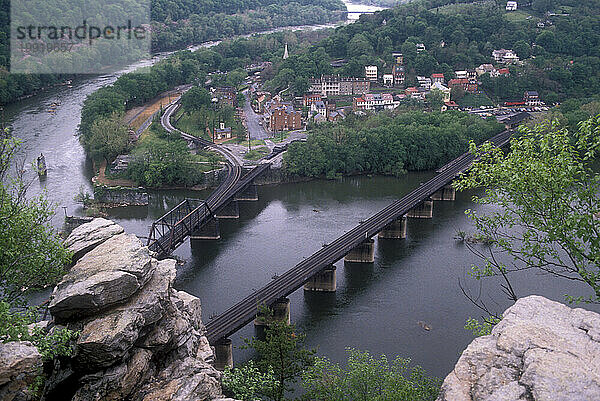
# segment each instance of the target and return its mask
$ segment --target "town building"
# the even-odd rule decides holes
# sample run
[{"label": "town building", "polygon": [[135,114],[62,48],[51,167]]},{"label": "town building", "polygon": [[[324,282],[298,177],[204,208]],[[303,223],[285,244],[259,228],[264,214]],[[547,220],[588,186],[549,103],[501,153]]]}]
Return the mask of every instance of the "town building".
[{"label": "town building", "polygon": [[435,73],[431,75],[431,80],[432,84],[438,82],[443,85],[445,82],[444,74],[440,73]]},{"label": "town building", "polygon": [[451,93],[451,89],[436,81],[436,82],[432,84],[431,89],[431,91],[439,91],[442,95],[442,99],[445,103],[450,101]]},{"label": "town building", "polygon": [[371,66],[365,66],[365,75],[366,79],[372,82],[376,82],[378,79],[378,67],[374,65],[369,65]]},{"label": "town building", "polygon": [[406,97],[408,97],[413,99],[424,100],[424,93],[420,91],[415,87],[410,87],[405,90]]},{"label": "town building", "polygon": [[392,74],[383,74],[383,85],[387,87],[393,87],[394,83],[394,75]]},{"label": "town building", "polygon": [[443,108],[442,106],[442,111],[451,110],[459,110],[459,106],[456,102],[452,101],[447,101],[446,103],[445,101]]},{"label": "town building", "polygon": [[273,107],[270,112],[270,118],[269,129],[274,132],[286,130],[302,129],[301,112],[299,111],[295,111],[291,105],[279,105]]},{"label": "town building", "polygon": [[456,87],[460,87],[465,91],[469,93],[476,93],[478,90],[478,85],[476,81],[473,81],[466,78],[456,78],[448,81],[448,85],[451,89]]},{"label": "town building", "polygon": [[231,107],[237,107],[237,92],[235,88],[229,87],[221,87],[217,88],[216,87],[213,97],[217,99],[219,104],[223,105],[227,105]]},{"label": "town building", "polygon": [[418,82],[420,87],[425,89],[428,90],[430,89],[432,84],[432,80],[429,78],[421,76],[417,76],[416,78]]},{"label": "town building", "polygon": [[508,68],[500,68],[502,69],[498,69],[497,72],[498,76],[503,75],[507,76],[510,75],[510,72]]},{"label": "town building", "polygon": [[337,109],[330,112],[327,118],[329,122],[338,122],[342,120],[346,117],[343,109]]},{"label": "town building", "polygon": [[493,50],[492,53],[492,58],[498,63],[508,64],[517,63],[519,60],[518,56],[510,49],[501,49],[497,50]]},{"label": "town building", "polygon": [[403,65],[403,54],[399,52],[393,52],[392,55],[393,59],[393,63],[399,65]]},{"label": "town building", "polygon": [[530,107],[543,105],[543,102],[540,100],[539,95],[537,91],[526,91],[524,94],[523,99],[525,103],[526,106]]},{"label": "town building", "polygon": [[225,127],[225,123],[220,121],[219,128],[214,129],[214,133],[213,138],[215,142],[229,140],[227,139],[232,139],[232,128],[230,127]]},{"label": "town building", "polygon": [[322,75],[319,79],[312,78],[309,80],[310,86],[310,92],[315,93],[319,93],[323,96],[354,95],[367,93],[370,89],[370,82],[365,78],[343,77],[336,75]]},{"label": "town building", "polygon": [[316,114],[320,113],[326,116],[327,114],[327,108],[324,102],[322,101],[318,101],[313,103],[310,105],[310,110],[312,114]]},{"label": "town building", "polygon": [[322,101],[323,99],[322,95],[319,93],[305,93],[303,97],[303,106],[307,106],[309,107],[314,103]]},{"label": "town building", "polygon": [[419,43],[417,44],[416,45],[416,49],[417,53],[420,53],[425,51],[426,49],[425,45],[423,43]]},{"label": "town building", "polygon": [[356,111],[362,110],[363,111],[371,110],[372,111],[380,111],[386,109],[394,109],[394,104],[393,95],[388,93],[378,94],[366,94],[360,97],[353,99],[353,110]]},{"label": "town building", "polygon": [[494,77],[498,76],[496,68],[491,64],[481,64],[480,66],[475,68],[475,71],[478,77],[486,73],[490,75],[490,77]]},{"label": "town building", "polygon": [[394,85],[395,86],[400,86],[404,85],[405,77],[405,69],[403,65],[394,65],[392,75],[393,73]]},{"label": "town building", "polygon": [[516,1],[507,1],[506,7],[506,11],[516,11],[518,6]]}]

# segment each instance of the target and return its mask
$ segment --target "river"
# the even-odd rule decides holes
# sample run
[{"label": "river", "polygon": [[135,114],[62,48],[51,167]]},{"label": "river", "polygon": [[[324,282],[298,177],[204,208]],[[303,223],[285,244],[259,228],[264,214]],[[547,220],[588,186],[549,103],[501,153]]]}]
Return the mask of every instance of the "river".
[{"label": "river", "polygon": [[[461,293],[458,282],[462,280],[476,291],[478,283],[467,277],[469,266],[478,260],[462,244],[453,239],[457,230],[469,230],[471,226],[462,212],[472,206],[469,193],[459,193],[455,202],[435,202],[433,220],[409,220],[407,240],[376,240],[376,263],[362,265],[337,263],[337,292],[333,294],[305,294],[301,289],[291,295],[292,320],[307,336],[307,344],[318,347],[319,353],[339,362],[345,359],[345,347],[355,347],[380,355],[409,357],[432,374],[443,377],[450,371],[460,353],[473,338],[463,327],[465,319],[482,315]],[[351,177],[336,181],[316,181],[259,188],[259,202],[244,202],[240,208],[241,219],[221,222],[221,241],[183,244],[175,254],[188,262],[178,270],[176,286],[202,298],[204,320],[227,308],[314,252],[369,216],[429,178],[434,173],[411,173],[401,178],[381,177]],[[72,87],[55,88],[6,108],[5,113],[15,135],[23,139],[28,161],[44,151],[49,168],[45,182],[33,181],[32,193],[46,189],[49,198],[58,205],[58,214],[54,221],[58,226],[62,221],[62,206],[71,214],[82,213],[72,198],[81,186],[90,192],[91,167],[75,134],[79,123],[82,103],[87,95],[116,79],[118,74],[74,81]],[[152,192],[150,206],[113,209],[109,215],[129,232],[147,236],[151,222],[186,196],[203,197],[208,193],[188,193],[184,191]],[[574,284],[530,273],[522,273],[514,283],[518,295],[540,294],[561,301],[565,293],[582,293]],[[496,286],[486,282],[484,296],[488,304],[500,312],[508,305]],[[242,345],[242,338],[253,335],[253,325],[248,325],[233,336],[234,346]],[[236,361],[243,361],[251,355],[246,351],[235,350]],[[60,102],[55,115],[47,111],[50,104]],[[425,321],[431,328],[430,332],[423,330],[418,321]],[[150,64],[155,60],[147,60],[126,70]]]}]

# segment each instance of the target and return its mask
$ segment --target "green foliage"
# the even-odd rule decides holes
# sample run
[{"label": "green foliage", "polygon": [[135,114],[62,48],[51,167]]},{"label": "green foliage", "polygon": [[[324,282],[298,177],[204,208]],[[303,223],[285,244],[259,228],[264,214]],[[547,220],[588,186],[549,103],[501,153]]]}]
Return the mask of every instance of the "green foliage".
[{"label": "green foliage", "polygon": [[438,396],[440,384],[440,379],[428,377],[420,366],[409,368],[410,360],[398,357],[390,364],[385,356],[378,359],[373,358],[369,353],[348,348],[348,359],[347,366],[343,368],[323,358],[317,358],[316,363],[303,374],[303,384],[308,393],[303,399],[315,401],[434,401]]},{"label": "green foliage", "polygon": [[578,281],[589,286],[593,294],[587,298],[582,295],[572,296],[568,300],[600,302],[600,239],[597,234],[600,230],[600,222],[596,216],[600,213],[600,175],[590,168],[596,157],[600,146],[600,115],[579,124],[579,129],[572,131],[558,128],[550,123],[539,125],[532,128],[522,127],[518,136],[511,140],[511,152],[507,154],[487,143],[477,149],[473,144],[471,149],[478,157],[468,173],[456,182],[456,189],[485,188],[485,196],[472,198],[478,204],[500,206],[498,212],[480,213],[473,210],[466,211],[480,235],[491,239],[494,251],[508,256],[512,262],[504,264],[496,255],[481,255],[483,264],[472,267],[475,277],[503,275],[505,279],[510,272],[526,269],[534,269],[561,278]]},{"label": "green foliage", "polygon": [[273,372],[275,380],[272,393],[265,394],[277,401],[283,400],[286,392],[291,390],[291,383],[294,383],[305,370],[314,364],[314,357],[315,351],[304,348],[305,335],[296,332],[295,326],[273,319],[272,311],[264,306],[259,309],[259,314],[268,324],[265,329],[265,340],[254,338],[245,340],[246,345],[242,348],[252,348],[258,353],[259,358],[256,365],[261,372],[266,373]]},{"label": "green foliage", "polygon": [[127,151],[128,143],[128,129],[122,122],[122,115],[118,113],[114,113],[108,117],[96,119],[92,124],[88,135],[84,136],[84,144],[91,157],[95,159],[103,158],[110,162],[117,156]]},{"label": "green foliage", "polygon": [[[66,328],[60,328],[54,327],[50,331],[34,325],[37,320],[38,311],[35,307],[26,309],[21,312],[14,310],[8,302],[0,301],[0,342],[4,343],[15,341],[31,341],[36,347],[42,356],[44,361],[50,361],[57,356],[71,356],[74,350],[71,342],[78,337],[79,332],[73,331]],[[32,329],[27,326],[33,325]]]},{"label": "green foliage", "polygon": [[273,394],[277,386],[275,374],[272,368],[269,368],[267,372],[262,373],[251,359],[248,363],[239,368],[232,369],[226,366],[222,380],[222,384],[225,391],[232,394],[235,398],[244,401],[254,401],[267,399],[268,395]]},{"label": "green foliage", "polygon": [[196,111],[211,105],[211,100],[210,93],[206,89],[199,87],[193,87],[181,96],[181,103],[183,107],[187,112]]},{"label": "green foliage", "polygon": [[483,120],[477,117],[458,112],[437,112],[427,113],[415,111],[397,115],[382,113],[365,117],[350,115],[343,122],[336,124],[323,124],[310,131],[306,142],[293,142],[284,156],[285,170],[291,174],[312,177],[324,176],[331,178],[344,174],[365,173],[374,173],[400,176],[407,170],[430,170],[438,167],[467,151],[467,144],[470,139],[481,142],[504,129],[497,123]]},{"label": "green foliage", "polygon": [[168,186],[191,186],[195,184],[199,181],[199,169],[194,165],[194,161],[184,140],[176,139],[148,138],[141,145],[137,147],[134,154],[134,158],[129,165],[126,173],[129,178],[133,180],[139,185],[152,188]]},{"label": "green foliage", "polygon": [[64,273],[66,264],[70,261],[71,254],[64,246],[60,238],[49,222],[54,214],[54,207],[43,194],[27,198],[27,185],[20,176],[10,176],[9,172],[13,165],[18,175],[21,168],[12,164],[14,155],[20,143],[5,132],[0,134],[0,289],[1,287],[0,300],[12,304],[23,300],[23,296],[28,292],[43,289],[58,282]]},{"label": "green foliage", "polygon": [[467,319],[464,328],[472,332],[474,336],[478,337],[487,335],[491,334],[492,328],[501,320],[493,316],[488,316],[490,317],[484,318],[481,323],[477,319],[471,318]]}]

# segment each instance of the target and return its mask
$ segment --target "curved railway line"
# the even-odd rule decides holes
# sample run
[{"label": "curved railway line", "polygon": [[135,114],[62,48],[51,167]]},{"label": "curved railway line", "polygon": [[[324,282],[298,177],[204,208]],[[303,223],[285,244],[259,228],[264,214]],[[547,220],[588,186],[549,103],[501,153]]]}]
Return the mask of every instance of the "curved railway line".
[{"label": "curved railway line", "polygon": [[223,155],[227,161],[227,176],[205,201],[185,200],[154,222],[148,241],[148,246],[151,251],[157,252],[159,256],[165,256],[171,253],[176,247],[180,245],[191,232],[214,218],[214,212],[227,203],[233,196],[246,187],[260,174],[269,167],[268,163],[258,165],[242,177],[243,169],[241,163],[234,154],[225,148],[207,140],[183,132],[173,127],[170,121],[171,116],[179,109],[180,105],[178,101],[169,106],[161,118],[161,124],[169,133],[176,132],[184,139],[195,143],[203,147],[209,147]]}]

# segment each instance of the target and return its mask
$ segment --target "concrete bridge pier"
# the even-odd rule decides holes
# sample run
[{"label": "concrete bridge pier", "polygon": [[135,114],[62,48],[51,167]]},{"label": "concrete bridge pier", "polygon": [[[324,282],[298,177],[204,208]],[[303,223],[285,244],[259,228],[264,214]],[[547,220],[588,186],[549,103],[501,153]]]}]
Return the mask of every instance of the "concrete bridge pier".
[{"label": "concrete bridge pier", "polygon": [[190,240],[216,240],[220,239],[220,235],[218,219],[213,217],[206,224],[200,228],[194,231],[190,235]]},{"label": "concrete bridge pier", "polygon": [[348,262],[363,263],[374,263],[374,240],[371,238],[367,238],[363,242],[353,249],[344,257],[344,261]]},{"label": "concrete bridge pier", "polygon": [[406,238],[407,234],[407,217],[408,216],[404,215],[399,218],[394,220],[386,226],[378,234],[378,238],[393,239],[402,239]]},{"label": "concrete bridge pier", "polygon": [[219,209],[216,214],[216,217],[220,219],[239,219],[239,206],[237,200],[233,200],[228,203]]},{"label": "concrete bridge pier", "polygon": [[411,218],[433,218],[433,200],[426,200],[412,209],[406,215]]},{"label": "concrete bridge pier", "polygon": [[328,266],[322,271],[313,276],[309,281],[305,283],[303,287],[305,291],[336,292],[336,268],[333,264]]},{"label": "concrete bridge pier", "polygon": [[256,185],[252,184],[250,184],[247,188],[242,191],[236,196],[235,200],[246,201],[257,201],[258,199],[258,195],[256,187]]},{"label": "concrete bridge pier", "polygon": [[214,347],[214,368],[220,371],[224,371],[226,366],[233,367],[233,359],[232,342],[229,338],[225,338],[217,341]]},{"label": "concrete bridge pier", "polygon": [[273,312],[272,319],[269,320],[267,317],[260,313],[257,314],[254,320],[255,332],[256,337],[262,340],[264,340],[266,336],[265,330],[271,322],[276,321],[284,322],[289,325],[291,323],[290,310],[290,298],[280,298],[271,305],[270,308]]},{"label": "concrete bridge pier", "polygon": [[441,189],[434,193],[431,197],[432,200],[450,201],[454,201],[455,199],[455,194],[456,192],[454,187],[450,184],[448,184]]}]

